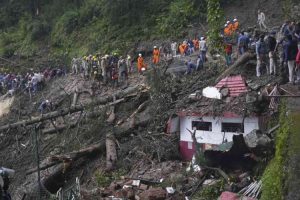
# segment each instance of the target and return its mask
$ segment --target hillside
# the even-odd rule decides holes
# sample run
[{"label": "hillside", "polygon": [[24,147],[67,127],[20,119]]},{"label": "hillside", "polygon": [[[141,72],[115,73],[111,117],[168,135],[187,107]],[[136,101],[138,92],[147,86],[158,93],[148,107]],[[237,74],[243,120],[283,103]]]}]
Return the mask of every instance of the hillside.
[{"label": "hillside", "polygon": [[[134,48],[142,41],[151,41],[160,39],[179,39],[206,34],[206,2],[191,0],[137,1],[133,0],[129,1],[94,0],[42,1],[37,0],[15,1],[4,0],[0,2],[1,9],[0,26],[0,56],[14,61],[22,66],[29,67],[39,67],[51,65],[69,65],[71,58],[98,53],[103,54],[115,51],[123,54],[134,51]],[[224,22],[237,16],[243,25],[256,24],[256,9],[263,8],[267,15],[267,23],[271,25],[276,24],[283,18],[283,8],[285,1],[271,0],[254,2],[246,0],[238,1],[233,0],[229,1],[220,1],[225,10]],[[1,66],[15,65],[1,60]]]},{"label": "hillside", "polygon": [[[31,0],[2,0],[0,5],[0,166],[15,169],[15,175],[10,178],[9,192],[15,200],[80,200],[119,200],[123,199],[142,200],[223,200],[244,198],[248,200],[298,200],[297,190],[299,173],[299,138],[297,121],[299,117],[299,82],[287,83],[288,71],[278,63],[277,74],[268,74],[267,69],[261,68],[262,75],[258,78],[256,70],[257,61],[254,48],[250,45],[246,53],[239,55],[236,43],[236,32],[228,38],[233,41],[232,64],[226,64],[223,49],[225,42],[221,40],[221,46],[214,46],[213,35],[220,39],[220,31],[227,20],[239,18],[240,30],[247,30],[254,42],[260,34],[269,34],[272,30],[277,32],[276,39],[281,37],[279,30],[285,18],[297,19],[297,12],[287,12],[287,5],[293,0],[211,0],[209,5],[207,1],[187,0],[53,0],[49,1]],[[208,51],[204,58],[200,56],[200,51],[173,56],[168,54],[172,41],[181,41],[207,35]],[[265,11],[268,30],[259,30],[257,26],[257,9]],[[162,47],[158,64],[153,63],[152,52],[155,45]],[[139,72],[137,57],[140,52],[146,64]],[[71,61],[73,57],[79,58],[89,54],[98,56],[95,61],[93,57]],[[126,58],[130,60],[124,74],[120,73]],[[279,58],[283,50],[281,45],[275,55]],[[220,11],[212,7],[220,2]],[[106,62],[107,67],[105,73],[102,67]],[[211,19],[219,19],[216,23]],[[73,67],[78,67],[78,73]]]}]

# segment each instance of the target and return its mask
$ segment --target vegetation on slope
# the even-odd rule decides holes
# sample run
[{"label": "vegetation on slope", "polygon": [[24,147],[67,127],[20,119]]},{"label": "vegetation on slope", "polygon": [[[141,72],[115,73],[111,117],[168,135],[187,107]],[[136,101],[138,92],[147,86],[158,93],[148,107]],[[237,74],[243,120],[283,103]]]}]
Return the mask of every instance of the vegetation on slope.
[{"label": "vegetation on slope", "polygon": [[285,164],[286,166],[288,151],[288,146],[287,146],[291,130],[290,129],[290,119],[287,115],[287,110],[285,105],[281,105],[280,116],[279,123],[280,127],[276,134],[276,142],[275,146],[276,150],[274,157],[270,162],[265,171],[262,178],[263,181],[262,200],[267,200],[271,199],[275,200],[279,200],[283,199],[284,193],[284,183],[286,175]]},{"label": "vegetation on slope", "polygon": [[0,34],[0,55],[7,57],[17,55],[25,57],[32,56],[36,56],[40,54],[40,49],[46,49],[50,52],[49,59],[61,56],[79,56],[90,53],[99,52],[109,52],[113,50],[125,51],[130,46],[137,41],[144,39],[153,39],[170,36],[178,36],[185,27],[191,23],[196,22],[205,18],[205,1],[187,0],[144,0],[140,1],[134,0],[71,0],[62,1],[58,0],[48,1],[31,0],[21,1],[11,1],[7,0],[0,3],[1,10],[0,25],[2,28]]}]

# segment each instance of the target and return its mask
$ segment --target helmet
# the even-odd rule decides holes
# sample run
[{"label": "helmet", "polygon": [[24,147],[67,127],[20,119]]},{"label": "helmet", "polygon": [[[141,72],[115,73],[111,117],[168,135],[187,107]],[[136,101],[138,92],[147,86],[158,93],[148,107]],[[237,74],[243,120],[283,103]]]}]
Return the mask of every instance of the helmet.
[{"label": "helmet", "polygon": [[158,46],[154,46],[154,49],[158,48],[156,47]]},{"label": "helmet", "polygon": [[233,20],[234,22],[238,21],[236,18]]},{"label": "helmet", "polygon": [[204,40],[204,37],[199,38],[202,40]]},{"label": "helmet", "polygon": [[49,100],[46,100],[46,103],[49,103]]},{"label": "helmet", "polygon": [[143,54],[139,53],[139,57],[142,57],[142,55]]},{"label": "helmet", "polygon": [[97,71],[94,71],[94,74],[97,74]]},{"label": "helmet", "polygon": [[231,22],[229,21],[225,22],[228,24]]},{"label": "helmet", "polygon": [[224,27],[227,27],[228,25],[229,24],[225,24]]}]

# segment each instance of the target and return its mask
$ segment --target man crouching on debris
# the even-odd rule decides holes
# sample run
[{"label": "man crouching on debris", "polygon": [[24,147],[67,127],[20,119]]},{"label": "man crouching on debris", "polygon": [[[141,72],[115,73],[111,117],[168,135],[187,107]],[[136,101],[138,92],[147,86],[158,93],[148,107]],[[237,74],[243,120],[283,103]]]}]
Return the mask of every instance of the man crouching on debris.
[{"label": "man crouching on debris", "polygon": [[185,74],[189,74],[193,71],[191,70],[195,70],[196,69],[196,65],[190,60],[186,62],[185,63],[187,67],[187,70]]},{"label": "man crouching on debris", "polygon": [[45,100],[44,102],[43,100],[38,109],[41,114],[44,114],[47,108],[48,109],[51,111],[52,109],[52,104],[49,100]]},{"label": "man crouching on debris", "polygon": [[11,200],[11,197],[8,191],[9,187],[9,177],[11,177],[13,176],[15,172],[14,170],[2,167],[0,169],[0,199],[3,200]]}]

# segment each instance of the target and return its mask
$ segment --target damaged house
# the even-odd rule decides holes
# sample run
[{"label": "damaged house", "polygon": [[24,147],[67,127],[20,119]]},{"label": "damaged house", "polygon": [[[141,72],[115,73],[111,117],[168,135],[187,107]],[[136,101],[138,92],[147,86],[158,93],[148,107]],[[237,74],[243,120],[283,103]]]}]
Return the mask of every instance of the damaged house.
[{"label": "damaged house", "polygon": [[208,150],[227,142],[232,142],[233,136],[242,134],[245,136],[254,130],[260,130],[263,119],[259,113],[253,113],[249,107],[254,106],[254,103],[247,104],[246,97],[249,90],[244,79],[241,75],[223,78],[215,87],[206,88],[203,90],[201,95],[194,94],[190,95],[190,101],[187,107],[178,111],[177,115],[169,120],[169,132],[180,132],[180,150],[183,160],[191,160],[195,151],[195,147],[190,131],[196,131],[196,139],[203,151]]}]

